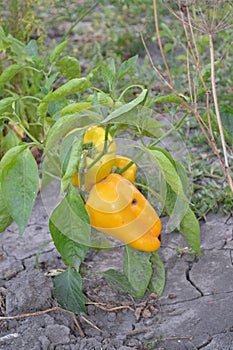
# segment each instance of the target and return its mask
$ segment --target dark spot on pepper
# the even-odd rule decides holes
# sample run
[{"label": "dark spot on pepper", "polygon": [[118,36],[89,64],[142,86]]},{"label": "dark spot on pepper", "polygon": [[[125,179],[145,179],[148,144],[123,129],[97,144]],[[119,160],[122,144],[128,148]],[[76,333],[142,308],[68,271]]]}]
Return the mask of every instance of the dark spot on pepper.
[{"label": "dark spot on pepper", "polygon": [[132,205],[136,205],[138,201],[136,201],[138,200],[134,198],[131,203]]},{"label": "dark spot on pepper", "polygon": [[161,243],[161,233],[158,237],[158,239]]}]

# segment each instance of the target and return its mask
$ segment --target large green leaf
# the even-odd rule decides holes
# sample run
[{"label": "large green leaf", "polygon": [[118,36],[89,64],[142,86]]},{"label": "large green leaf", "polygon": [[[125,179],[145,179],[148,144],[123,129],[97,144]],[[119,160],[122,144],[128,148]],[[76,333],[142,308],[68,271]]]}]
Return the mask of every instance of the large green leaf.
[{"label": "large green leaf", "polygon": [[36,199],[39,183],[39,177],[37,164],[30,150],[24,146],[17,146],[9,150],[2,159],[1,164],[1,183],[3,198],[11,216],[18,226],[20,234],[23,234]]},{"label": "large green leaf", "polygon": [[85,297],[82,291],[82,279],[78,271],[77,271],[69,267],[66,271],[60,274],[54,278],[55,290],[54,295],[60,305],[64,308],[75,313],[79,314],[82,312],[86,312],[85,303],[86,302]]},{"label": "large green leaf", "polygon": [[[182,103],[181,98],[186,101],[189,101],[189,99],[188,97],[181,94],[180,93],[178,97],[176,94],[170,94],[172,95],[159,96],[155,97],[152,101],[152,103],[176,103],[180,104]],[[180,99],[179,97],[180,96]]]},{"label": "large green leaf", "polygon": [[83,201],[81,197],[74,187],[71,184],[66,194],[66,195],[58,205],[53,211],[51,215],[50,220],[55,227],[65,236],[79,244],[90,246],[90,241],[91,229],[90,225],[89,216],[84,205]]},{"label": "large green leaf", "polygon": [[[146,150],[153,158],[159,169],[166,184],[166,188],[162,190],[165,194],[164,193],[163,203],[162,203],[166,211],[170,218],[169,222],[167,225],[171,231],[179,227],[182,220],[189,207],[189,202],[185,192],[187,188],[187,179],[183,173],[183,168],[179,167],[178,165],[164,149],[158,148]],[[184,185],[182,181],[185,181]],[[181,176],[180,178],[179,173]]]},{"label": "large green leaf", "polygon": [[69,95],[77,92],[82,93],[90,87],[91,85],[88,79],[84,77],[82,78],[75,78],[70,80],[56,89],[55,91],[51,91],[44,97],[42,102],[53,102]]},{"label": "large green leaf", "polygon": [[149,288],[150,292],[155,293],[159,296],[161,296],[163,292],[165,285],[165,277],[166,279],[165,269],[164,265],[158,253],[159,252],[154,252],[151,254],[151,258],[150,260],[152,264],[153,273],[150,281]]},{"label": "large green leaf", "polygon": [[122,273],[118,271],[113,269],[109,269],[109,270],[103,272],[103,274],[106,280],[111,287],[118,290],[119,292],[128,294],[133,295],[136,293],[133,289],[127,277]]},{"label": "large green leaf", "polygon": [[110,59],[110,61],[108,62],[104,62],[101,67],[101,73],[104,80],[108,85],[110,93],[112,91],[115,78],[116,70],[114,59]]},{"label": "large green leaf", "polygon": [[22,68],[20,65],[16,64],[12,64],[4,70],[2,74],[0,76],[0,88],[1,88],[15,76]]},{"label": "large green leaf", "polygon": [[177,196],[181,197],[184,202],[188,202],[183,190],[183,186],[180,178],[177,171],[175,163],[171,161],[169,157],[167,155],[162,149],[158,148],[153,148],[155,149],[145,149],[153,158],[157,164],[165,180],[170,186],[172,189],[177,195]]},{"label": "large green leaf", "polygon": [[133,68],[137,61],[138,57],[138,55],[131,57],[123,62],[119,68],[117,72],[117,79],[120,80],[123,76],[127,74],[131,68]]},{"label": "large green leaf", "polygon": [[199,222],[195,216],[189,205],[187,207],[183,205],[182,199],[178,198],[176,194],[168,184],[167,191],[165,203],[165,209],[167,213],[170,217],[170,229],[171,231],[178,228],[185,240],[189,245],[195,252],[200,253],[200,227]]},{"label": "large green leaf", "polygon": [[1,186],[0,187],[0,232],[3,232],[13,221],[13,220],[10,215],[9,211],[6,206],[5,203],[2,193]]},{"label": "large green leaf", "polygon": [[6,111],[13,108],[11,108],[11,107],[13,103],[14,102],[19,98],[18,95],[14,94],[14,96],[7,97],[0,100],[0,114],[2,114]]},{"label": "large green leaf", "polygon": [[60,181],[60,180],[62,176],[61,165],[58,150],[54,148],[51,152],[46,152],[46,154],[44,154],[42,166],[42,185],[41,183],[42,188],[44,188],[53,181],[55,180]]},{"label": "large green leaf", "polygon": [[144,101],[147,95],[148,91],[149,90],[145,89],[140,93],[140,95],[133,100],[128,103],[123,105],[108,115],[103,121],[103,123],[115,122],[119,122],[118,118],[119,119],[122,115],[125,115],[125,122],[127,122],[127,114]]},{"label": "large green leaf", "polygon": [[75,171],[77,171],[80,161],[81,154],[82,152],[83,138],[81,137],[75,137],[72,142],[70,152],[67,153],[68,158],[67,162],[66,163],[64,175],[62,176],[61,189],[61,193],[68,187],[69,183],[71,183],[73,175],[74,175]]},{"label": "large green leaf", "polygon": [[86,129],[86,128],[77,128],[65,136],[61,143],[59,147],[59,157],[61,165],[62,175],[63,177],[65,173],[66,173],[70,158],[73,145],[74,141],[79,140],[80,140],[82,144],[83,140],[83,134],[85,133]]},{"label": "large green leaf", "polygon": [[134,291],[132,295],[137,298],[141,298],[143,297],[151,279],[152,273],[152,265],[150,261],[151,253],[142,252],[128,246],[125,246],[124,263],[124,273],[128,280]]},{"label": "large green leaf", "polygon": [[77,58],[69,56],[65,56],[60,59],[59,60],[56,65],[57,65],[61,73],[68,79],[79,78],[80,76],[81,70],[79,60],[78,62]]},{"label": "large green leaf", "polygon": [[59,56],[63,51],[69,42],[69,40],[66,40],[60,43],[55,47],[51,53],[49,59],[51,64],[52,63],[59,57]]},{"label": "large green leaf", "polygon": [[20,144],[22,140],[21,139],[12,129],[8,128],[7,134],[4,136],[0,136],[1,151],[3,154],[5,153],[12,148]]},{"label": "large green leaf", "polygon": [[53,223],[54,222],[50,220],[49,222],[49,226],[50,232],[54,242],[56,248],[61,255],[63,262],[68,266],[73,267],[77,270],[79,270],[80,266],[84,259],[86,254],[89,249],[87,246],[79,244],[76,242],[68,238],[68,237],[61,233]]},{"label": "large green leaf", "polygon": [[81,111],[88,109],[92,106],[90,102],[78,102],[76,103],[72,103],[64,107],[61,111],[61,115],[63,116],[80,112]]},{"label": "large green leaf", "polygon": [[188,209],[181,222],[180,227],[180,231],[185,240],[188,244],[196,253],[201,254],[200,245],[200,226],[199,222],[190,207]]},{"label": "large green leaf", "polygon": [[59,119],[51,128],[48,133],[46,141],[46,147],[45,152],[46,152],[56,145],[57,142],[69,132],[75,128],[84,127],[88,125],[90,126],[91,123],[100,123],[101,119],[101,117],[97,114],[91,111],[84,111],[82,115],[82,113],[77,113],[69,115],[67,115]]}]

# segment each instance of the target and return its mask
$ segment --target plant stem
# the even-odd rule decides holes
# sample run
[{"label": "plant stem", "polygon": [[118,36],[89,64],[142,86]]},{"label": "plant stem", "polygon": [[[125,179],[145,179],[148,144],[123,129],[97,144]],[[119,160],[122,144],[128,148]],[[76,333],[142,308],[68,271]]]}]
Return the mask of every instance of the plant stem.
[{"label": "plant stem", "polygon": [[73,24],[63,36],[61,40],[61,42],[65,40],[70,34],[77,24],[81,22],[83,19],[84,18],[99,4],[99,1],[97,1],[88,9],[79,17],[77,19]]},{"label": "plant stem", "polygon": [[103,150],[99,153],[97,157],[91,162],[87,168],[87,170],[88,170],[94,166],[102,157],[103,155],[107,153],[108,148],[110,145],[108,147],[108,136],[110,125],[108,125],[105,130],[105,137]]},{"label": "plant stem", "polygon": [[158,41],[159,47],[163,60],[164,63],[167,71],[171,86],[173,87],[174,86],[170,70],[167,62],[166,57],[164,52],[162,43],[160,33],[158,19],[157,5],[157,1],[155,0],[153,1],[154,7],[154,12],[155,26],[158,37]]},{"label": "plant stem", "polygon": [[231,190],[233,194],[233,180],[232,180],[229,168],[228,156],[226,146],[225,138],[223,130],[222,122],[219,110],[217,94],[216,87],[215,76],[214,55],[214,51],[213,36],[210,32],[209,37],[210,54],[211,64],[211,81],[212,91],[214,102],[216,116],[220,135],[223,152],[225,166],[224,167],[224,172]]}]

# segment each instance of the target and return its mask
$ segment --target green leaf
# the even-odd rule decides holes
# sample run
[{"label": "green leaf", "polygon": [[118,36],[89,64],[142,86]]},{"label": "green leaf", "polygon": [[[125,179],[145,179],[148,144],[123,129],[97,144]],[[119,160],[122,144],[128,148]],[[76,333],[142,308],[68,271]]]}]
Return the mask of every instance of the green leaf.
[{"label": "green leaf", "polygon": [[68,56],[64,56],[56,64],[60,71],[63,76],[68,79],[79,78],[81,73],[81,70],[79,61],[74,57]]},{"label": "green leaf", "polygon": [[36,199],[39,183],[39,177],[37,164],[30,150],[24,146],[17,146],[9,150],[2,159],[1,170],[1,184],[4,200],[11,216],[18,226],[20,234],[22,235],[25,229]]},{"label": "green leaf", "polygon": [[14,95],[14,96],[4,98],[0,100],[0,114],[2,114],[10,108],[11,108],[12,104],[18,99],[18,95]]},{"label": "green leaf", "polygon": [[91,87],[91,85],[88,79],[84,77],[82,78],[75,78],[70,80],[61,86],[56,89],[55,91],[51,91],[43,98],[42,102],[46,103],[51,102],[53,102],[61,98],[77,92],[82,93],[90,87]]},{"label": "green leaf", "polygon": [[[201,73],[202,77],[205,81],[210,78],[211,74],[211,64],[209,63],[207,64],[202,68]],[[214,64],[214,68],[217,72],[217,69],[221,66],[222,62],[221,58],[220,60],[215,61]]]},{"label": "green leaf", "polygon": [[54,149],[50,152],[46,152],[46,154],[44,154],[42,166],[42,188],[44,188],[49,184],[55,180],[60,181],[61,177],[62,177],[60,159],[57,150]]},{"label": "green leaf", "polygon": [[13,220],[10,215],[9,211],[6,206],[4,200],[2,193],[1,186],[0,189],[0,232],[6,231],[5,230],[13,221]]},{"label": "green leaf", "polygon": [[178,174],[175,164],[171,160],[171,156],[166,153],[163,149],[157,148],[153,148],[155,149],[145,149],[153,158],[156,162],[165,180],[170,186],[172,189],[177,195],[177,196],[181,197],[184,202],[188,202],[188,201],[184,193],[182,183]]},{"label": "green leaf", "polygon": [[[180,104],[182,103],[178,96],[174,94],[169,94],[171,95],[161,96],[160,96],[153,98],[152,103],[176,103]],[[188,97],[181,94],[178,95],[183,99],[188,102],[189,100],[189,98]]]},{"label": "green leaf", "polygon": [[68,105],[64,107],[61,111],[62,116],[69,114],[77,113],[84,110],[89,109],[91,107],[91,103],[89,102],[79,102],[77,103],[73,103]]},{"label": "green leaf", "polygon": [[50,219],[49,224],[49,226],[50,232],[56,248],[60,254],[64,263],[68,266],[73,267],[77,270],[79,270],[80,266],[84,259],[89,249],[87,246],[79,244],[61,233],[53,223]]},{"label": "green leaf", "polygon": [[60,305],[64,308],[74,313],[79,314],[86,311],[85,304],[86,300],[84,295],[82,291],[82,279],[78,271],[69,268],[65,271],[54,278],[55,290],[54,295]]},{"label": "green leaf", "polygon": [[150,260],[152,264],[152,267],[153,271],[149,286],[149,289],[151,293],[155,293],[159,296],[161,296],[163,292],[165,285],[165,268],[163,263],[158,253],[159,252],[154,252],[151,254],[151,258]]},{"label": "green leaf", "polygon": [[127,74],[132,67],[133,69],[133,67],[136,63],[138,59],[138,55],[136,55],[132,57],[127,60],[124,61],[121,65],[117,73],[117,79],[120,80],[123,76]]},{"label": "green leaf", "polygon": [[168,43],[164,45],[164,52],[167,53],[170,51],[172,51],[174,49],[174,45],[172,43]]},{"label": "green leaf", "polygon": [[12,129],[8,129],[7,134],[2,138],[1,143],[1,152],[5,153],[10,149],[18,145],[22,141],[20,137],[18,136],[17,135]]},{"label": "green leaf", "polygon": [[66,195],[58,205],[53,211],[51,215],[50,220],[55,227],[64,235],[70,239],[78,243],[83,245],[90,246],[90,240],[91,228],[88,214],[84,205],[83,201],[81,197],[74,187],[71,184],[66,194]]},{"label": "green leaf", "polygon": [[25,48],[25,53],[26,51],[27,55],[32,57],[35,56],[39,56],[39,49],[37,43],[37,41],[35,40],[30,40],[28,44],[27,44]]},{"label": "green leaf", "polygon": [[72,143],[71,148],[69,153],[67,153],[68,159],[65,172],[62,178],[61,187],[61,194],[66,189],[71,181],[74,174],[77,170],[80,162],[80,159],[82,151],[83,139],[81,134],[79,138],[74,138],[73,142]]},{"label": "green leaf", "polygon": [[45,86],[44,86],[47,91],[45,92],[47,92],[51,89],[52,85],[56,79],[59,73],[57,72],[56,72],[52,74],[48,77],[46,77],[45,84]]},{"label": "green leaf", "polygon": [[48,111],[49,102],[43,102],[43,99],[39,104],[37,108],[37,114],[39,118],[39,122],[43,124],[44,122],[45,117],[46,119],[47,109]]},{"label": "green leaf", "polygon": [[[144,101],[147,95],[148,91],[147,89],[144,89],[141,93],[140,95],[130,102],[120,107],[108,115],[103,121],[103,123],[115,122],[119,121],[117,119],[123,115],[130,112],[131,111],[140,104]],[[127,120],[127,114],[126,116],[126,122]]]},{"label": "green leaf", "polygon": [[79,128],[72,130],[70,133],[65,136],[60,145],[59,150],[59,157],[61,166],[62,176],[66,173],[69,162],[70,157],[71,155],[72,147],[74,142],[77,142],[77,140],[80,140],[82,146],[83,138],[83,134],[85,133],[86,129],[86,128]]},{"label": "green leaf", "polygon": [[152,266],[150,261],[151,253],[142,252],[128,246],[125,246],[124,263],[124,273],[133,289],[136,291],[131,294],[138,299],[143,297],[151,279],[152,273]]},{"label": "green leaf", "polygon": [[113,246],[111,242],[107,237],[106,235],[99,231],[98,231],[92,227],[91,232],[91,242],[90,246],[96,250],[111,249],[113,248]]},{"label": "green leaf", "polygon": [[50,63],[53,63],[59,56],[63,51],[69,42],[69,40],[67,40],[60,43],[60,44],[56,46],[50,55],[50,59],[49,57]]},{"label": "green leaf", "polygon": [[116,70],[115,66],[114,59],[111,59],[106,65],[106,61],[101,67],[101,71],[104,81],[108,84],[109,88],[109,91],[112,91],[113,87],[113,85],[115,78]]},{"label": "green leaf", "polygon": [[112,98],[109,95],[102,92],[97,92],[99,93],[92,94],[88,96],[86,101],[91,102],[91,104],[92,106],[100,104],[105,106],[112,107],[114,103]]},{"label": "green leaf", "polygon": [[153,114],[153,110],[143,106],[138,112],[138,116],[134,113],[133,119],[132,120],[129,116],[128,121],[130,125],[132,124],[136,126],[140,131],[141,134],[149,137],[158,138],[162,136],[164,132],[162,130],[163,124],[162,124],[156,120]]},{"label": "green leaf", "polygon": [[113,269],[109,269],[109,270],[103,272],[103,274],[108,284],[113,288],[117,290],[122,293],[126,293],[134,296],[135,292],[126,276],[122,273],[118,271]]},{"label": "green leaf", "polygon": [[196,253],[201,254],[200,245],[200,226],[199,222],[190,207],[188,209],[181,222],[180,227],[180,231],[185,240],[188,244]]},{"label": "green leaf", "polygon": [[89,125],[94,122],[97,123],[101,121],[97,118],[99,117],[97,114],[93,113],[89,113],[85,110],[84,114],[77,114],[67,115],[59,119],[52,127],[49,131],[47,136],[46,143],[46,148],[45,152],[46,152],[56,145],[56,144],[62,137],[75,128],[84,127],[87,125]]},{"label": "green leaf", "polygon": [[15,76],[22,68],[20,65],[16,64],[12,64],[4,70],[2,74],[0,76],[0,88],[1,88]]}]

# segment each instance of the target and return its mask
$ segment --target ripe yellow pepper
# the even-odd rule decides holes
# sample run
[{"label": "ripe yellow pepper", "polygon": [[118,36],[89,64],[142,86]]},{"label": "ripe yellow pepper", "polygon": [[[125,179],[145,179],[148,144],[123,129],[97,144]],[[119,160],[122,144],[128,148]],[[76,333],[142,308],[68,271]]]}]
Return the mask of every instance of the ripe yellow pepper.
[{"label": "ripe yellow pepper", "polygon": [[[86,191],[89,191],[94,184],[100,181],[104,178],[110,173],[115,161],[116,151],[116,143],[112,139],[111,135],[108,133],[108,143],[106,152],[101,158],[97,160],[101,153],[104,149],[105,141],[105,129],[99,126],[93,126],[88,129],[84,135],[83,145],[85,150],[85,144],[87,153],[86,156],[86,164],[84,170],[84,186]],[[77,187],[80,187],[80,177],[78,171],[73,175],[72,184]],[[88,168],[95,159],[96,161],[92,167]]]},{"label": "ripe yellow pepper", "polygon": [[149,252],[157,250],[160,246],[161,222],[156,212],[147,200],[135,186],[121,175],[112,173],[103,180],[92,187],[87,201],[85,205],[90,217],[91,225],[98,230],[119,240],[136,249]]},{"label": "ripe yellow pepper", "polygon": [[[127,170],[120,174],[122,175],[122,176],[131,182],[134,182],[136,177],[136,172],[137,168],[135,163],[133,163]],[[116,170],[125,168],[132,160],[129,158],[123,156],[117,155],[115,159],[114,166],[115,168],[116,166]]]}]

